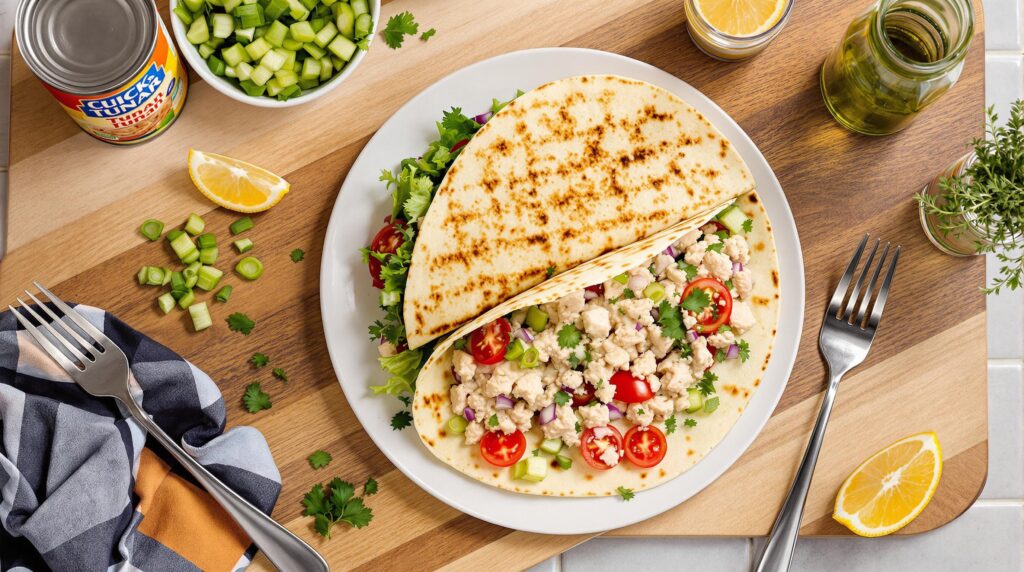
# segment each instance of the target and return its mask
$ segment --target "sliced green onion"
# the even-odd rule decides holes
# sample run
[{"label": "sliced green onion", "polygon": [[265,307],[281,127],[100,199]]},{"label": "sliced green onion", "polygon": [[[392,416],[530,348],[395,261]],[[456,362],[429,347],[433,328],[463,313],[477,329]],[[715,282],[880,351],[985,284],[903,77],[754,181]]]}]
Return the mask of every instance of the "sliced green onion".
[{"label": "sliced green onion", "polygon": [[163,268],[150,266],[151,267],[147,267],[147,284],[152,285],[164,285],[164,272]]},{"label": "sliced green onion", "polygon": [[290,9],[288,0],[272,0],[264,7],[264,15],[269,20],[276,20]]},{"label": "sliced green onion", "polygon": [[238,262],[235,268],[236,272],[244,278],[251,280],[255,280],[262,275],[264,268],[261,261],[254,257],[250,256],[242,259]]},{"label": "sliced green onion", "polygon": [[396,305],[399,303],[401,297],[401,293],[396,291],[389,292],[385,291],[380,292],[380,306],[384,307],[388,307]]},{"label": "sliced green onion", "polygon": [[193,290],[187,290],[183,295],[178,298],[178,304],[182,309],[186,309],[195,302],[195,296]]},{"label": "sliced green onion", "polygon": [[315,45],[323,51],[339,32],[339,31],[334,22],[327,22],[316,34],[314,41]]},{"label": "sliced green onion", "polygon": [[243,253],[247,252],[253,248],[253,243],[249,238],[245,238],[234,241],[233,244],[239,253]]},{"label": "sliced green onion", "polygon": [[287,36],[289,31],[289,27],[277,20],[276,20],[271,23],[263,39],[274,47],[281,47],[283,42]]},{"label": "sliced green onion", "polygon": [[238,19],[238,27],[244,29],[254,28],[265,24],[268,16],[267,11],[270,8],[265,9],[259,3],[253,4],[245,4],[236,8],[232,11],[232,15]]},{"label": "sliced green onion", "polygon": [[368,13],[369,12],[369,8],[367,0],[352,0],[349,2],[354,13],[357,16]]},{"label": "sliced green onion", "polygon": [[199,331],[208,328],[212,325],[212,320],[206,302],[200,302],[189,306],[188,309],[195,331]]},{"label": "sliced green onion", "polygon": [[229,229],[232,235],[236,235],[251,229],[255,225],[250,217],[242,217],[230,225]]},{"label": "sliced green onion", "polygon": [[166,239],[170,242],[176,239],[185,233],[181,229],[177,229],[167,232]]},{"label": "sliced green onion", "polygon": [[521,368],[530,369],[535,368],[540,364],[539,356],[539,352],[536,348],[532,346],[525,350],[525,351],[519,362]]},{"label": "sliced green onion", "polygon": [[202,266],[197,273],[197,279],[196,286],[205,291],[211,291],[218,285],[223,275],[223,271],[211,266]]},{"label": "sliced green onion", "polygon": [[556,462],[562,470],[568,470],[572,468],[573,461],[570,457],[562,455],[558,455],[554,458]]},{"label": "sliced green onion", "polygon": [[198,261],[199,257],[199,253],[198,249],[194,249],[187,255],[180,260],[186,264],[190,264]]},{"label": "sliced green onion", "polygon": [[340,59],[347,62],[351,59],[357,48],[356,44],[343,35],[337,35],[327,47],[328,50]]},{"label": "sliced green onion", "polygon": [[198,250],[200,254],[199,258],[199,262],[205,265],[211,265],[215,263],[218,257],[218,252],[219,252],[217,247],[211,247]]},{"label": "sliced green onion", "polygon": [[447,424],[450,431],[455,434],[463,434],[465,431],[468,424],[467,420],[461,416],[455,416],[450,418]]},{"label": "sliced green onion", "polygon": [[184,227],[184,231],[193,236],[201,234],[205,227],[205,221],[195,213],[191,213]]},{"label": "sliced green onion", "polygon": [[147,219],[140,227],[140,233],[151,241],[155,241],[159,239],[164,229],[164,223],[156,219]]},{"label": "sliced green onion", "polygon": [[197,236],[195,242],[197,248],[201,250],[217,246],[216,236],[211,233],[207,233]]},{"label": "sliced green onion", "polygon": [[524,354],[526,347],[520,338],[516,338],[508,346],[505,356],[505,360],[510,361],[516,361]]},{"label": "sliced green onion", "polygon": [[527,311],[525,322],[534,332],[540,333],[545,329],[549,321],[549,317],[547,313],[536,306],[531,306]]},{"label": "sliced green onion", "polygon": [[340,3],[334,6],[336,10],[336,23],[337,29],[341,34],[350,39],[354,39],[354,26],[356,15],[354,11],[350,5],[345,3]]},{"label": "sliced green onion", "polygon": [[623,273],[614,277],[613,280],[618,283],[623,285],[627,284],[629,278],[627,273]]},{"label": "sliced green onion", "polygon": [[175,290],[183,290],[188,287],[186,287],[186,283],[182,272],[175,271],[171,273],[169,281],[171,286],[172,291]]},{"label": "sliced green onion", "polygon": [[143,266],[137,274],[137,280],[140,285],[147,285],[148,275],[148,266]]},{"label": "sliced green onion", "polygon": [[659,303],[665,297],[666,293],[665,287],[660,282],[652,282],[646,286],[643,291],[644,296],[655,303]]},{"label": "sliced green onion", "polygon": [[302,43],[311,42],[316,38],[316,33],[309,22],[300,21],[291,24],[289,28],[290,36],[295,40]]},{"label": "sliced green onion", "polygon": [[168,292],[163,294],[157,298],[157,303],[159,308],[165,315],[170,312],[173,308],[176,302],[172,294]]},{"label": "sliced green onion", "polygon": [[222,302],[227,302],[231,296],[233,288],[229,285],[225,285],[217,292],[215,296],[218,301]]}]

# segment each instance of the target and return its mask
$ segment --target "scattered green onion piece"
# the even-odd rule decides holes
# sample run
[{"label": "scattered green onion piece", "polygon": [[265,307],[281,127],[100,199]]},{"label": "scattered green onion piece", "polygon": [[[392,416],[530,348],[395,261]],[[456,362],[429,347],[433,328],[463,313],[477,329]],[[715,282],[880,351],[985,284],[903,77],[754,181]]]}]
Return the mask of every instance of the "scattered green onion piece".
[{"label": "scattered green onion piece", "polygon": [[185,233],[181,229],[176,229],[168,232],[166,236],[167,240],[170,242],[174,240]]},{"label": "scattered green onion piece", "polygon": [[613,280],[618,283],[623,285],[627,284],[629,278],[627,273],[623,273],[614,277]]},{"label": "scattered green onion piece", "polygon": [[194,251],[198,257],[198,252],[191,238],[186,233],[181,233],[169,243],[175,253],[182,261]]},{"label": "scattered green onion piece", "polygon": [[450,418],[447,424],[450,431],[455,434],[463,434],[465,431],[468,424],[467,420],[461,416],[454,416]]},{"label": "scattered green onion piece", "polygon": [[245,238],[234,241],[233,243],[239,254],[244,253],[250,251],[254,246],[252,241],[248,238]]},{"label": "scattered green onion piece", "polygon": [[140,226],[140,233],[151,241],[155,241],[159,239],[164,229],[164,223],[155,219],[148,219]]},{"label": "scattered green onion piece", "polygon": [[195,213],[191,213],[184,226],[184,231],[193,236],[201,234],[205,227],[205,221]]},{"label": "scattered green onion piece", "polygon": [[190,264],[198,261],[199,257],[199,253],[198,249],[194,249],[187,255],[180,260],[186,264]]},{"label": "scattered green onion piece", "polygon": [[510,361],[516,361],[525,353],[526,347],[520,338],[516,338],[508,346],[505,356],[505,360]]},{"label": "scattered green onion piece", "polygon": [[255,280],[262,275],[264,268],[262,262],[254,257],[250,256],[242,259],[236,265],[235,270],[244,278],[248,280]]},{"label": "scattered green onion piece", "polygon": [[217,246],[216,236],[211,233],[206,233],[198,236],[195,241],[196,247],[201,250]]},{"label": "scattered green onion piece", "polygon": [[178,304],[182,309],[186,309],[195,302],[195,296],[193,290],[187,290],[184,294],[178,298]]},{"label": "scattered green onion piece", "polygon": [[215,296],[218,301],[222,302],[226,302],[230,299],[232,292],[233,288],[229,285],[225,285],[217,292]]},{"label": "scattered green onion piece", "polygon": [[186,288],[186,283],[182,272],[174,271],[176,272],[172,272],[169,280],[172,290],[180,290]]},{"label": "scattered green onion piece", "polygon": [[388,292],[383,291],[380,293],[379,300],[380,306],[384,307],[388,307],[396,305],[400,302],[401,293],[396,291]]},{"label": "scattered green onion piece", "polygon": [[545,329],[549,321],[549,317],[547,313],[536,306],[531,306],[527,311],[525,322],[534,332],[540,333]]},{"label": "scattered green onion piece", "polygon": [[205,291],[212,291],[219,283],[223,275],[223,271],[211,266],[203,266],[198,270],[196,286]]},{"label": "scattered green onion piece", "polygon": [[199,260],[202,264],[207,265],[211,265],[215,263],[218,257],[219,252],[217,247],[210,247],[208,248],[200,249],[199,252],[200,253]]},{"label": "scattered green onion piece", "polygon": [[165,315],[169,313],[173,308],[176,302],[176,301],[170,292],[163,294],[157,298],[157,303],[159,308]]},{"label": "scattered green onion piece", "polygon": [[152,285],[164,285],[164,271],[161,267],[148,266],[147,269],[147,284]]},{"label": "scattered green onion piece", "polygon": [[665,287],[660,282],[652,282],[646,286],[643,291],[644,296],[655,303],[659,303],[665,297],[666,293]]},{"label": "scattered green onion piece", "polygon": [[143,266],[137,274],[137,280],[140,285],[147,285],[148,275],[148,266]]},{"label": "scattered green onion piece", "polygon": [[539,352],[536,348],[531,346],[524,353],[520,360],[520,367],[526,369],[536,368],[540,364],[539,356]]},{"label": "scattered green onion piece", "polygon": [[212,325],[212,320],[206,302],[200,302],[189,306],[188,309],[195,331],[199,331],[208,328]]},{"label": "scattered green onion piece", "polygon": [[232,235],[236,235],[251,229],[255,225],[250,217],[242,217],[230,225],[229,229]]},{"label": "scattered green onion piece", "polygon": [[558,455],[554,458],[556,462],[562,470],[568,470],[572,468],[573,461],[570,457],[562,455]]}]

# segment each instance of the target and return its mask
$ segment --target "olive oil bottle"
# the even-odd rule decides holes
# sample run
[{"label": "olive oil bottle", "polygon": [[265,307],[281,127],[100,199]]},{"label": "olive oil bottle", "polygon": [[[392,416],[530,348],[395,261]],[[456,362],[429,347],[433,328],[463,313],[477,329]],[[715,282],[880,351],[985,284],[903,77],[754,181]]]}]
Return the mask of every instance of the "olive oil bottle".
[{"label": "olive oil bottle", "polygon": [[970,0],[881,0],[850,24],[839,46],[826,57],[820,76],[822,94],[827,108],[841,125],[856,132],[871,135],[884,135],[894,133],[906,127],[920,111],[948,90],[958,80],[973,33],[973,12]]}]

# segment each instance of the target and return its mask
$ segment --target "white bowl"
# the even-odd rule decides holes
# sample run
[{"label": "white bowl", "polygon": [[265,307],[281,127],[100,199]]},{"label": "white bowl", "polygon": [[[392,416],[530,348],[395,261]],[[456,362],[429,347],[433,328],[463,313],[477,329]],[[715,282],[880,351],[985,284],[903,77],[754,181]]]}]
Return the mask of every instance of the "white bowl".
[{"label": "white bowl", "polygon": [[[187,28],[177,16],[171,12],[170,16],[172,29],[179,53],[199,76],[221,93],[237,101],[250,105],[267,108],[284,108],[300,105],[324,96],[337,87],[351,75],[369,51],[358,50],[342,71],[327,82],[309,91],[305,91],[299,96],[283,101],[267,96],[250,97],[239,87],[227,78],[217,76],[211,72],[205,60],[199,56],[197,48],[186,40]],[[373,19],[368,48],[372,48],[373,39],[376,34],[380,12],[380,0],[370,0],[369,5]],[[170,9],[173,10],[181,0],[170,0]]]}]

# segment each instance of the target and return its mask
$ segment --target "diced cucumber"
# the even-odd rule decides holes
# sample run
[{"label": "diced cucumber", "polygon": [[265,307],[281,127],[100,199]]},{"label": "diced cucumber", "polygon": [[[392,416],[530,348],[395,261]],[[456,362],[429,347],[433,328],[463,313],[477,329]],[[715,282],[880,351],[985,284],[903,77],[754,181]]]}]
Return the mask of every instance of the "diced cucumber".
[{"label": "diced cucumber", "polygon": [[571,469],[573,462],[571,458],[567,456],[562,455],[558,455],[554,458],[556,462],[562,470],[567,470]]},{"label": "diced cucumber", "polygon": [[252,61],[248,53],[242,45],[236,43],[222,50],[221,53],[223,59],[228,66],[237,67],[239,63]]},{"label": "diced cucumber", "polygon": [[718,396],[714,396],[709,398],[704,401],[703,408],[704,413],[713,413],[718,407],[720,403],[720,400]]},{"label": "diced cucumber", "polygon": [[739,234],[743,232],[743,226],[747,219],[746,215],[743,212],[737,205],[733,204],[722,211],[718,214],[718,221],[729,230],[732,234]]},{"label": "diced cucumber", "polygon": [[204,17],[198,16],[192,22],[186,35],[187,41],[194,45],[202,44],[210,39],[210,30]]},{"label": "diced cucumber", "polygon": [[250,61],[257,62],[274,47],[262,37],[260,37],[253,40],[253,41],[244,47],[250,57]]},{"label": "diced cucumber", "polygon": [[288,0],[270,0],[264,9],[265,17],[269,20],[276,20],[290,9]]},{"label": "diced cucumber", "polygon": [[205,221],[195,213],[192,213],[187,220],[184,227],[185,232],[193,236],[196,236],[202,233],[205,227]]},{"label": "diced cucumber", "polygon": [[273,76],[273,71],[261,65],[257,65],[250,75],[250,81],[258,86],[264,86]]},{"label": "diced cucumber", "polygon": [[369,14],[369,8],[367,0],[351,0],[350,5],[356,17],[362,14]]},{"label": "diced cucumber", "polygon": [[450,432],[454,434],[463,434],[465,431],[468,424],[467,420],[461,416],[455,416],[450,418],[447,424]]},{"label": "diced cucumber", "polygon": [[688,388],[687,390],[689,405],[686,409],[686,413],[694,413],[700,410],[704,407],[704,399],[699,389],[694,387],[695,388]]},{"label": "diced cucumber", "polygon": [[660,282],[652,282],[646,286],[643,291],[644,296],[656,304],[660,302],[666,296],[666,289]]},{"label": "diced cucumber", "polygon": [[178,3],[173,10],[173,12],[182,22],[186,26],[190,26],[194,19],[193,15],[185,5],[184,3]]},{"label": "diced cucumber", "polygon": [[228,14],[232,14],[236,8],[242,4],[242,0],[224,0],[223,6],[225,10]]},{"label": "diced cucumber", "polygon": [[160,309],[164,314],[168,314],[172,310],[176,303],[176,301],[170,292],[168,292],[163,294],[157,298],[157,304]]},{"label": "diced cucumber", "polygon": [[302,48],[309,56],[317,60],[320,60],[326,54],[326,50],[325,50],[313,42],[303,44]]},{"label": "diced cucumber", "polygon": [[319,80],[321,68],[319,60],[315,58],[308,58],[302,63],[301,79],[306,80],[312,79],[315,80]]},{"label": "diced cucumber", "polygon": [[281,47],[284,40],[287,36],[289,30],[288,26],[276,19],[270,26],[263,38],[266,41],[274,47]]},{"label": "diced cucumber", "polygon": [[286,51],[278,47],[267,52],[260,61],[259,67],[263,67],[272,72],[276,72],[282,68],[288,56]]},{"label": "diced cucumber", "polygon": [[213,74],[219,76],[225,76],[227,67],[224,61],[211,54],[206,59],[208,67]]},{"label": "diced cucumber", "polygon": [[281,70],[275,73],[275,78],[280,88],[282,89],[289,87],[298,83],[299,77],[295,72],[289,69],[290,70]]},{"label": "diced cucumber", "polygon": [[355,39],[361,39],[369,35],[372,28],[372,18],[368,13],[364,13],[357,16],[355,20],[354,31]]},{"label": "diced cucumber", "polygon": [[527,314],[525,320],[526,325],[531,328],[535,332],[540,333],[545,329],[549,321],[549,317],[547,313],[536,306],[532,306],[527,310]]},{"label": "diced cucumber", "polygon": [[292,23],[289,29],[292,38],[300,42],[312,42],[316,37],[316,33],[309,22],[303,21]]},{"label": "diced cucumber", "polygon": [[524,458],[516,463],[513,467],[513,479],[519,480],[523,478],[526,473],[527,467],[527,459]]},{"label": "diced cucumber", "polygon": [[235,68],[237,77],[240,81],[244,81],[250,79],[251,74],[254,68],[249,64],[245,62],[240,62]]},{"label": "diced cucumber", "polygon": [[294,39],[289,37],[284,40],[281,47],[288,50],[295,51],[301,50],[303,46],[303,43]]},{"label": "diced cucumber", "polygon": [[543,451],[554,455],[558,454],[561,450],[563,446],[561,439],[556,438],[552,439],[546,439],[541,443],[540,448]]},{"label": "diced cucumber", "polygon": [[239,86],[249,95],[254,97],[261,96],[265,93],[265,85],[258,85],[251,81],[251,72],[250,74],[250,79],[240,81]]},{"label": "diced cucumber", "polygon": [[356,15],[352,7],[348,4],[342,2],[334,6],[337,13],[335,24],[338,32],[350,39],[354,39],[354,27]]},{"label": "diced cucumber", "polygon": [[[251,29],[264,25],[267,21],[261,4],[244,2],[243,4],[237,7],[232,11],[232,15],[237,19],[237,24],[236,28]],[[252,35],[250,35],[248,40],[252,40]]]},{"label": "diced cucumber", "polygon": [[627,284],[628,280],[629,277],[627,273],[623,273],[613,277],[614,281],[618,283],[623,285]]},{"label": "diced cucumber", "polygon": [[212,37],[225,39],[231,36],[234,31],[235,25],[235,20],[230,14],[224,13],[215,13],[211,15],[212,29]]},{"label": "diced cucumber", "polygon": [[520,338],[516,338],[508,346],[505,356],[505,361],[516,361],[525,353],[526,347]]},{"label": "diced cucumber", "polygon": [[200,302],[189,306],[188,309],[195,331],[200,331],[209,327],[212,326],[212,319],[207,306],[206,302]]},{"label": "diced cucumber", "polygon": [[204,4],[204,0],[182,0],[185,6],[193,13],[197,13],[203,8]]},{"label": "diced cucumber", "polygon": [[339,32],[334,22],[327,22],[322,29],[317,32],[314,42],[318,47],[325,49]]},{"label": "diced cucumber", "polygon": [[526,463],[525,473],[520,477],[524,480],[536,482],[540,482],[547,476],[548,468],[548,463],[545,458],[538,456],[531,456],[525,459]]},{"label": "diced cucumber", "polygon": [[320,59],[321,67],[321,73],[319,78],[321,82],[325,82],[331,78],[333,74],[333,65],[329,57],[323,57]]},{"label": "diced cucumber", "polygon": [[236,28],[235,35],[236,41],[241,42],[248,43],[254,40],[255,27],[248,28]]},{"label": "diced cucumber", "polygon": [[270,96],[275,97],[281,92],[283,88],[280,83],[275,76],[266,82],[267,94]]}]

